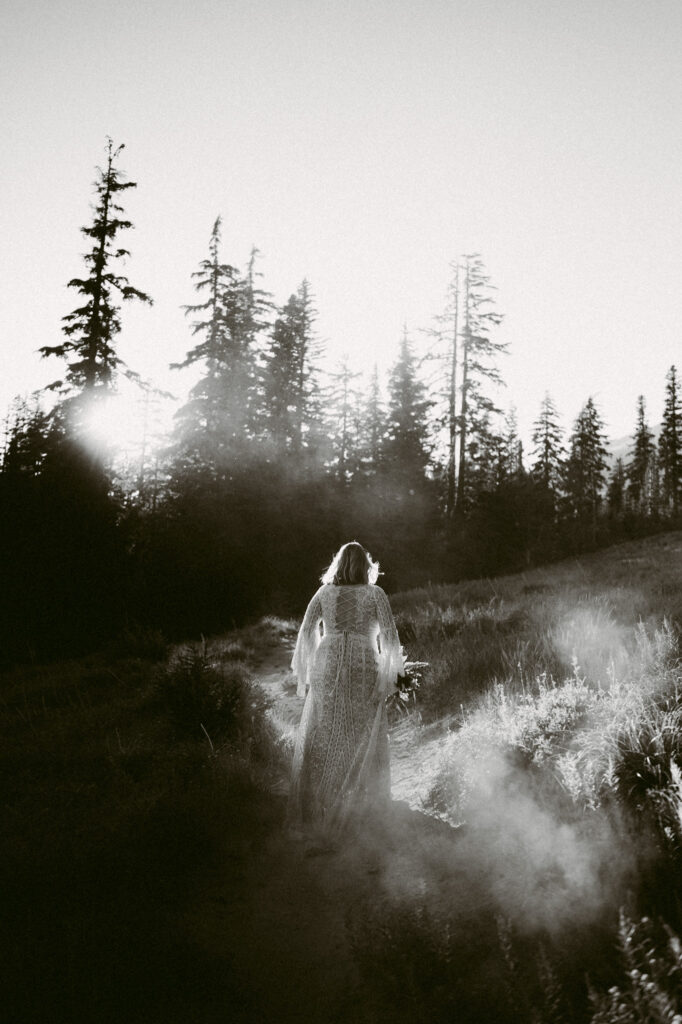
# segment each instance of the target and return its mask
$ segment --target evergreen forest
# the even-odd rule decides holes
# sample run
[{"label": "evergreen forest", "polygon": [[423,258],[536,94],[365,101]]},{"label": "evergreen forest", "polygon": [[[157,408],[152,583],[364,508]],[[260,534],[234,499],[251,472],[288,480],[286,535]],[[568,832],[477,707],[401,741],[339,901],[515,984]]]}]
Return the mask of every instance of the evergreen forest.
[{"label": "evergreen forest", "polygon": [[549,393],[536,413],[531,446],[522,447],[513,400],[504,389],[506,346],[499,338],[503,312],[496,309],[495,288],[480,254],[452,259],[443,308],[418,330],[397,329],[395,355],[389,374],[359,374],[350,355],[332,365],[318,330],[314,281],[292,282],[290,296],[280,302],[266,289],[255,246],[245,267],[229,262],[229,239],[219,216],[206,233],[206,255],[186,283],[187,353],[175,369],[192,371],[194,383],[175,413],[171,430],[156,435],[145,429],[134,454],[123,460],[113,444],[93,443],[92,422],[125,381],[151,409],[169,397],[119,355],[127,305],[153,301],[122,272],[135,265],[127,241],[133,227],[125,212],[126,192],[137,187],[121,168],[121,149],[109,139],[104,166],[96,171],[91,220],[81,229],[87,244],[81,276],[67,282],[75,307],[63,317],[60,343],[35,347],[63,369],[41,393],[17,398],[6,416],[0,456],[1,566],[0,650],[6,663],[74,654],[138,634],[186,639],[246,623],[265,613],[300,613],[321,572],[340,543],[356,538],[388,566],[383,582],[388,592],[515,571],[658,531],[679,528],[682,497],[682,402],[678,369],[672,364],[661,386],[666,404],[660,429],[648,423],[645,395],[638,398],[628,454],[613,460],[599,408],[590,394],[569,426]]}]

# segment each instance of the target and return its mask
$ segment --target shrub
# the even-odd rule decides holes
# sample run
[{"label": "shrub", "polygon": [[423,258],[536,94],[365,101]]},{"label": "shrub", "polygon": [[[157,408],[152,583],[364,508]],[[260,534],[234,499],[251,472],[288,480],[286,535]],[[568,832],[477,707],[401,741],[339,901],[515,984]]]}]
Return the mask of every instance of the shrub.
[{"label": "shrub", "polygon": [[590,1024],[680,1024],[682,1017],[682,945],[678,936],[666,926],[656,926],[646,917],[636,924],[621,913],[619,931],[619,947],[623,976],[619,984],[611,986],[606,993],[589,992],[592,1009]]},{"label": "shrub", "polygon": [[237,737],[239,733],[247,733],[255,718],[264,713],[265,701],[251,687],[249,674],[242,660],[223,659],[223,646],[209,647],[205,642],[177,647],[157,677],[156,690],[170,719],[178,733],[196,736],[202,731],[215,741]]}]

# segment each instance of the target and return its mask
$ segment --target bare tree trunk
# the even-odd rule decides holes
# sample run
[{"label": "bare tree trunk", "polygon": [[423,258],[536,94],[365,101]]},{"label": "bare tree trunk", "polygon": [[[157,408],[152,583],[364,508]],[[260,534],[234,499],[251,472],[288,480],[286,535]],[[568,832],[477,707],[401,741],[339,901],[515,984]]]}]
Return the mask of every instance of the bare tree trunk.
[{"label": "bare tree trunk", "polygon": [[457,492],[456,509],[460,514],[464,511],[466,464],[467,421],[468,404],[468,370],[471,335],[470,310],[470,273],[469,260],[467,257],[465,277],[464,314],[464,332],[462,356],[462,385],[460,423],[459,466],[457,482]]},{"label": "bare tree trunk", "polygon": [[459,296],[458,265],[455,269],[453,331],[450,370],[449,393],[449,449],[448,456],[446,509],[448,517],[453,518],[455,511],[456,488],[457,474],[456,457],[457,435],[457,416],[456,399],[458,359],[458,328]]},{"label": "bare tree trunk", "polygon": [[110,141],[109,148],[106,181],[106,189],[104,197],[103,218],[100,242],[95,268],[95,277],[92,301],[92,311],[88,328],[89,338],[87,359],[85,367],[85,391],[88,392],[94,389],[96,383],[98,350],[102,332],[101,315],[101,307],[103,284],[103,276],[106,259],[106,247],[109,211],[109,207],[111,199],[111,179],[113,159],[112,149]]}]

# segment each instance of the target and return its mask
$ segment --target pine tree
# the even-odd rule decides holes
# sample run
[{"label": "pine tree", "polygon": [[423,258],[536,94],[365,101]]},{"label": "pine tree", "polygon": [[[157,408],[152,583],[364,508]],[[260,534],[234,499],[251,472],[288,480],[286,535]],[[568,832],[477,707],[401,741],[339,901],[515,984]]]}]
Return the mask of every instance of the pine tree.
[{"label": "pine tree", "polygon": [[329,410],[328,421],[328,431],[332,447],[332,469],[340,482],[347,483],[358,470],[360,461],[360,441],[358,428],[357,413],[359,395],[355,383],[362,374],[351,371],[348,356],[344,354],[337,369],[329,374],[330,384],[328,395]]},{"label": "pine tree", "polygon": [[386,432],[386,418],[382,398],[377,365],[375,364],[369,379],[366,393],[359,401],[357,417],[358,423],[360,467],[362,475],[366,478],[375,477],[380,469]]},{"label": "pine tree", "polygon": [[290,452],[299,457],[306,451],[310,456],[319,449],[321,438],[321,409],[319,391],[319,373],[318,362],[321,350],[314,333],[313,326],[316,317],[308,282],[304,280],[296,293],[292,295],[282,309],[274,324],[269,349],[265,355],[263,378],[264,396],[268,419],[268,432],[278,450]]},{"label": "pine tree", "polygon": [[607,467],[607,449],[603,423],[591,396],[577,417],[570,439],[569,453],[565,468],[565,486],[567,506],[570,516],[588,531],[592,542],[596,541],[597,519]]},{"label": "pine tree", "polygon": [[490,336],[491,329],[499,325],[502,317],[488,308],[492,302],[490,281],[479,255],[463,256],[464,283],[463,306],[463,330],[461,350],[462,381],[461,386],[459,457],[456,503],[456,508],[461,514],[465,509],[469,492],[467,476],[468,467],[469,437],[476,424],[486,422],[485,413],[494,413],[499,411],[484,390],[486,383],[498,385],[502,383],[498,368],[495,364],[496,357],[507,350],[507,345],[493,340]]},{"label": "pine tree", "polygon": [[655,447],[649,459],[643,484],[641,505],[643,513],[648,517],[657,518],[661,510],[661,497],[660,464],[658,452]]},{"label": "pine tree", "polygon": [[635,430],[633,437],[633,444],[630,450],[630,458],[625,469],[628,485],[627,489],[630,502],[637,507],[641,506],[644,490],[644,486],[648,467],[655,448],[653,434],[646,423],[645,402],[644,396],[640,395],[637,400],[637,418]]},{"label": "pine tree", "polygon": [[257,286],[257,281],[262,275],[256,268],[256,260],[262,255],[256,247],[252,247],[244,282],[244,287],[242,293],[244,305],[243,322],[243,331],[247,347],[254,361],[255,373],[251,386],[251,393],[249,403],[248,428],[250,434],[262,438],[267,432],[268,411],[265,404],[264,385],[264,363],[269,341],[269,334],[272,327],[271,318],[275,307],[270,293]]},{"label": "pine tree", "polygon": [[534,461],[531,470],[533,477],[549,490],[558,491],[560,486],[565,450],[563,444],[563,430],[559,424],[557,411],[551,396],[547,392],[542,401],[539,415],[533,426],[532,436]]},{"label": "pine tree", "polygon": [[458,408],[460,384],[459,380],[460,364],[460,266],[456,260],[450,264],[451,276],[447,291],[447,303],[443,314],[436,318],[438,326],[431,332],[436,338],[438,352],[433,357],[439,363],[436,379],[442,411],[437,418],[438,425],[442,431],[445,450],[445,514],[449,519],[455,515],[457,484],[457,456],[460,431],[460,420]]},{"label": "pine tree", "polygon": [[624,511],[627,474],[623,462],[622,458],[617,458],[616,462],[613,468],[608,485],[607,498],[610,512],[615,517],[620,517]]},{"label": "pine tree", "polygon": [[665,402],[659,444],[660,467],[662,476],[662,495],[666,506],[673,516],[677,516],[682,499],[682,407],[680,397],[680,388],[675,365],[670,367],[666,379],[666,387]]},{"label": "pine tree", "polygon": [[121,329],[120,302],[137,301],[152,304],[150,297],[130,284],[128,278],[116,272],[116,264],[130,255],[129,250],[118,247],[116,239],[120,232],[132,228],[132,223],[123,216],[124,210],[117,200],[121,193],[136,186],[135,182],[122,180],[122,173],[115,164],[124,146],[115,148],[110,138],[107,144],[107,163],[104,169],[98,168],[98,177],[94,184],[96,199],[93,223],[80,229],[92,242],[92,247],[84,257],[88,276],[71,279],[67,284],[86,298],[84,304],[63,317],[66,340],[59,345],[42,347],[39,351],[43,357],[56,356],[67,361],[65,379],[54,381],[47,389],[90,401],[110,391],[119,370],[132,379],[138,379],[136,374],[127,368],[116,352],[115,341]]},{"label": "pine tree", "polygon": [[255,432],[257,381],[255,337],[261,325],[253,281],[253,254],[245,277],[234,266],[220,262],[221,218],[217,217],[209,240],[209,255],[192,275],[196,291],[207,295],[204,302],[184,306],[185,315],[193,315],[192,334],[201,338],[181,363],[172,364],[172,368],[179,369],[200,365],[205,372],[191,390],[188,402],[176,413],[176,471],[192,467],[219,476],[226,475],[246,455]]},{"label": "pine tree", "polygon": [[482,493],[496,491],[509,477],[509,455],[504,434],[496,428],[491,411],[485,407],[469,406],[469,427],[467,433],[466,463],[467,467],[467,493],[469,506],[473,506]]},{"label": "pine tree", "polygon": [[499,468],[498,472],[499,482],[518,477],[523,471],[523,450],[518,428],[518,418],[516,408],[513,404],[506,414],[502,433],[500,437],[500,447],[498,459]]},{"label": "pine tree", "polygon": [[430,460],[431,445],[429,440],[427,415],[432,403],[426,396],[425,388],[417,376],[416,361],[405,327],[400,344],[398,358],[390,373],[388,386],[389,400],[386,421],[386,433],[383,449],[386,468],[391,475],[414,484],[424,480]]},{"label": "pine tree", "polygon": [[45,462],[51,428],[49,415],[42,410],[37,400],[31,406],[25,399],[16,398],[12,404],[6,420],[5,429],[5,438],[0,466],[0,472],[7,477],[31,477],[39,475]]}]

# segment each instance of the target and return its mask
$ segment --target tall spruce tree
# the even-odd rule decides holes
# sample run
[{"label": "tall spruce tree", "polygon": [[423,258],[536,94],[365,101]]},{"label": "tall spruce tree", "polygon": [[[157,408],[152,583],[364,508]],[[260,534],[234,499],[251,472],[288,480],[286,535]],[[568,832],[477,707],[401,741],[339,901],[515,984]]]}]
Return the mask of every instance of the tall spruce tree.
[{"label": "tall spruce tree", "polygon": [[67,283],[84,297],[84,303],[63,317],[65,341],[58,345],[40,347],[42,357],[56,356],[67,361],[65,377],[52,383],[48,389],[77,399],[76,407],[79,411],[87,403],[108,393],[114,384],[116,372],[120,370],[134,380],[138,376],[125,365],[116,352],[116,339],[121,329],[120,303],[137,300],[149,304],[153,303],[149,296],[130,284],[128,278],[116,271],[117,263],[130,255],[128,250],[119,246],[117,239],[120,233],[133,227],[132,223],[123,216],[123,208],[117,200],[121,193],[136,186],[135,182],[123,180],[123,172],[115,165],[124,146],[115,147],[109,138],[106,149],[107,159],[105,168],[97,168],[98,177],[94,183],[96,201],[93,207],[93,222],[80,230],[92,243],[90,250],[83,256],[87,270],[86,276],[72,279]]},{"label": "tall spruce tree", "polygon": [[660,462],[658,452],[655,447],[648,462],[642,493],[642,511],[648,517],[656,519],[661,513],[661,485]]},{"label": "tall spruce tree", "polygon": [[546,393],[542,401],[539,415],[533,426],[532,436],[534,461],[531,470],[534,479],[542,483],[547,490],[557,492],[560,487],[565,449],[563,443],[563,430],[560,425],[557,409],[550,395]]},{"label": "tall spruce tree", "polygon": [[316,317],[308,281],[304,280],[296,293],[292,294],[280,312],[274,324],[268,350],[264,356],[263,386],[265,406],[267,410],[268,432],[277,449],[300,457],[305,454],[311,456],[318,451],[321,439],[321,406],[319,390],[319,360],[321,349],[313,331]]},{"label": "tall spruce tree", "polygon": [[469,408],[469,422],[466,437],[466,463],[468,504],[471,508],[484,492],[492,492],[508,479],[509,472],[508,451],[504,433],[498,429],[497,422],[490,409],[484,403],[479,407],[472,404]]},{"label": "tall spruce tree", "polygon": [[368,478],[376,477],[381,465],[386,428],[386,420],[385,411],[382,400],[379,378],[378,367],[374,364],[367,386],[366,393],[361,397],[358,410],[358,430],[360,441],[360,470],[363,477]]},{"label": "tall spruce tree", "polygon": [[355,474],[359,468],[361,455],[361,443],[357,413],[359,397],[356,382],[362,374],[351,370],[348,355],[343,355],[338,367],[329,374],[328,407],[328,432],[332,448],[332,471],[341,483],[347,483]]},{"label": "tall spruce tree", "polygon": [[257,377],[255,337],[261,325],[253,281],[253,252],[246,275],[242,275],[234,266],[221,262],[221,220],[218,216],[211,232],[208,257],[192,275],[195,289],[206,297],[204,302],[184,306],[185,315],[196,317],[192,323],[192,334],[200,339],[181,363],[172,364],[172,368],[181,369],[197,365],[202,366],[203,374],[190,391],[189,399],[176,415],[175,446],[176,471],[187,472],[192,468],[221,478],[246,457],[255,432],[257,396]]},{"label": "tall spruce tree", "polygon": [[608,483],[607,494],[607,498],[610,514],[616,518],[621,517],[624,511],[627,474],[622,458],[617,458]]},{"label": "tall spruce tree", "polygon": [[676,367],[672,364],[666,376],[665,400],[659,444],[660,469],[662,477],[662,497],[668,512],[677,517],[682,501],[682,406],[680,396],[680,388]]},{"label": "tall spruce tree", "polygon": [[489,384],[498,385],[503,383],[495,360],[498,355],[507,351],[507,344],[495,341],[491,336],[491,330],[500,324],[502,316],[490,309],[493,301],[490,294],[492,287],[481,258],[476,254],[462,257],[463,274],[462,323],[461,365],[462,371],[459,425],[460,432],[456,506],[458,512],[463,513],[469,500],[468,473],[468,456],[471,449],[469,442],[471,433],[476,429],[476,424],[489,424],[489,418],[485,414],[499,411],[486,391]]},{"label": "tall spruce tree", "polygon": [[591,396],[576,419],[569,443],[569,453],[565,468],[565,483],[566,503],[570,518],[575,520],[593,544],[596,539],[598,514],[604,488],[607,465],[607,448],[603,422]]},{"label": "tall spruce tree", "polygon": [[625,468],[627,480],[627,494],[630,504],[641,510],[648,467],[655,449],[654,436],[646,421],[646,411],[644,395],[639,395],[637,401],[637,416],[632,448],[629,453],[630,457]]},{"label": "tall spruce tree", "polygon": [[460,391],[460,268],[458,260],[450,264],[451,275],[447,290],[447,300],[444,312],[436,318],[437,326],[431,333],[436,337],[437,352],[433,355],[438,365],[436,380],[440,410],[436,423],[442,432],[445,451],[445,514],[449,519],[455,515],[457,484],[457,456],[460,431],[459,395]]},{"label": "tall spruce tree", "polygon": [[523,473],[523,448],[519,433],[517,411],[513,403],[505,416],[501,440],[499,462],[499,472],[500,480],[514,479]]},{"label": "tall spruce tree", "polygon": [[428,434],[428,411],[433,403],[427,398],[425,387],[418,377],[415,357],[405,328],[400,342],[398,358],[390,373],[388,387],[389,399],[386,420],[386,432],[383,448],[385,468],[393,477],[405,481],[409,487],[419,485],[425,478],[430,459],[431,446]]}]

